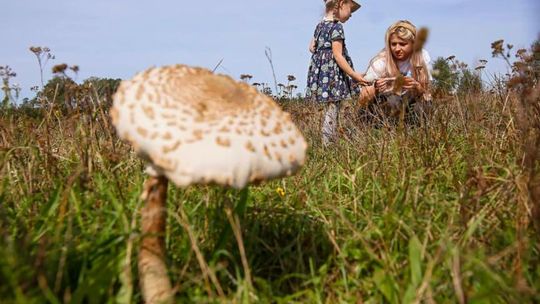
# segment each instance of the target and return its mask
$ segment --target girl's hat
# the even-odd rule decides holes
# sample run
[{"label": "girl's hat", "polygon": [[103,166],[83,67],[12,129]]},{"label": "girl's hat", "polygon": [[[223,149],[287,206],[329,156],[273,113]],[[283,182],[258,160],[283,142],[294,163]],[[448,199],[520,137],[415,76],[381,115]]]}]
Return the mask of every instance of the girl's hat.
[{"label": "girl's hat", "polygon": [[[358,10],[361,6],[360,4],[353,0],[350,0],[352,3],[351,11],[352,13]],[[336,0],[324,0],[325,4],[327,4],[334,1]]]},{"label": "girl's hat", "polygon": [[361,5],[355,1],[353,0],[351,0],[352,4],[351,12],[355,12],[356,10],[360,9]]}]

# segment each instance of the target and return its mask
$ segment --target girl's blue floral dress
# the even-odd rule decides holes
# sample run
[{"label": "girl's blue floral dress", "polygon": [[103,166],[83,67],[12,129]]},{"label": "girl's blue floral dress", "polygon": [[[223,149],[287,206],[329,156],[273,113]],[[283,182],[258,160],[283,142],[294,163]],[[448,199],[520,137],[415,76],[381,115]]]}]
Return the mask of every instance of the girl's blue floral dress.
[{"label": "girl's blue floral dress", "polygon": [[320,102],[337,102],[342,100],[349,99],[360,92],[360,88],[338,65],[334,58],[332,51],[332,41],[343,40],[343,55],[350,66],[354,67],[345,45],[345,37],[342,23],[337,21],[323,20],[317,26],[314,33],[315,45],[315,51],[312,56],[308,72],[306,96],[308,100]]}]

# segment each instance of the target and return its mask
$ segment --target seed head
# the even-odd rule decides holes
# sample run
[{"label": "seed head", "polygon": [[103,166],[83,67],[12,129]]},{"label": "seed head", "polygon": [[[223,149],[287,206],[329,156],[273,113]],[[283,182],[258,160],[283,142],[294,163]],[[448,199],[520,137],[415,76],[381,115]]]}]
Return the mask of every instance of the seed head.
[{"label": "seed head", "polygon": [[505,40],[502,39],[492,42],[491,46],[492,50],[492,56],[495,57],[498,55],[503,55],[504,51],[504,41]]},{"label": "seed head", "polygon": [[244,81],[249,80],[254,76],[247,74],[241,74],[240,77],[240,79]]},{"label": "seed head", "polygon": [[421,28],[420,28],[417,34],[417,36],[415,40],[414,49],[415,52],[421,51],[427,41],[429,35],[429,31],[428,28],[424,27],[423,27]]},{"label": "seed head", "polygon": [[65,72],[65,71],[68,67],[68,65],[64,63],[65,64],[60,64],[53,66],[52,71],[53,74],[61,74]]},{"label": "seed head", "polygon": [[400,94],[402,90],[402,88],[404,84],[405,80],[404,76],[400,74],[400,75],[397,76],[394,82],[393,93],[396,94]]},{"label": "seed head", "polygon": [[41,54],[42,50],[42,48],[40,47],[36,47],[32,46],[28,49],[32,52],[37,55]]},{"label": "seed head", "polygon": [[522,48],[522,49],[517,50],[516,53],[516,58],[524,59],[526,54],[527,54],[527,50]]}]

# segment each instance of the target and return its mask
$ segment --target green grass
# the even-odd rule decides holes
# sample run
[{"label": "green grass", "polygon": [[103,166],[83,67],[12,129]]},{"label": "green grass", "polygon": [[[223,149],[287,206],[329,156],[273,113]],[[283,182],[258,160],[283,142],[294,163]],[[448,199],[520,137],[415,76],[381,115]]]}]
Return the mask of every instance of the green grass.
[{"label": "green grass", "polygon": [[[458,303],[460,298],[472,303],[534,303],[540,301],[540,261],[538,237],[531,224],[529,195],[524,168],[520,165],[521,149],[519,133],[514,125],[512,108],[493,96],[483,95],[439,103],[429,125],[410,128],[371,128],[359,125],[345,108],[341,141],[329,150],[321,147],[318,129],[319,108],[296,102],[283,103],[283,107],[291,113],[311,144],[306,165],[296,176],[249,187],[245,212],[239,212],[242,237],[254,287],[249,289],[237,244],[224,210],[239,204],[246,192],[203,186],[181,189],[170,186],[168,196],[168,222],[165,236],[170,274],[178,303],[415,303]],[[138,216],[142,203],[139,198],[144,180],[143,165],[129,149],[115,137],[107,118],[98,110],[65,116],[53,111],[32,118],[20,112],[6,111],[0,115],[0,295],[1,303],[70,303],[141,302],[136,265],[137,248],[140,240]],[[201,263],[216,274],[217,283],[202,271]],[[203,261],[196,259],[194,244],[202,254]]]}]

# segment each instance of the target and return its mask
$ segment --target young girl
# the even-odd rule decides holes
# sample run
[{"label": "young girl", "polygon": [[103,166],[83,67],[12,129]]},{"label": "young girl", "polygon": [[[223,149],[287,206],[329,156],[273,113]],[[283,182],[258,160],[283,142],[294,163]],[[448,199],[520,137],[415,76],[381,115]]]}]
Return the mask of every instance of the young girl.
[{"label": "young girl", "polygon": [[[425,49],[415,49],[415,44],[417,37],[416,27],[410,22],[406,20],[400,20],[389,27],[385,36],[385,48],[371,60],[365,76],[366,80],[374,82],[373,86],[366,87],[361,93],[359,104],[368,105],[367,115],[368,121],[382,113],[387,118],[395,113],[401,112],[403,102],[406,97],[409,106],[406,110],[409,118],[416,120],[417,116],[424,115],[425,107],[429,105],[431,97],[429,93],[429,89],[432,78],[430,71],[430,55]],[[393,79],[400,75],[404,76],[401,93],[392,92]]]},{"label": "young girl", "polygon": [[324,103],[326,107],[322,129],[322,139],[325,147],[333,141],[337,128],[340,102],[360,92],[357,82],[364,84],[365,82],[361,74],[354,71],[352,61],[348,54],[345,44],[345,37],[342,23],[345,23],[360,6],[357,2],[350,0],[324,0],[326,8],[326,14],[324,18],[316,27],[309,49],[313,53],[308,73],[306,97],[311,100]]}]

